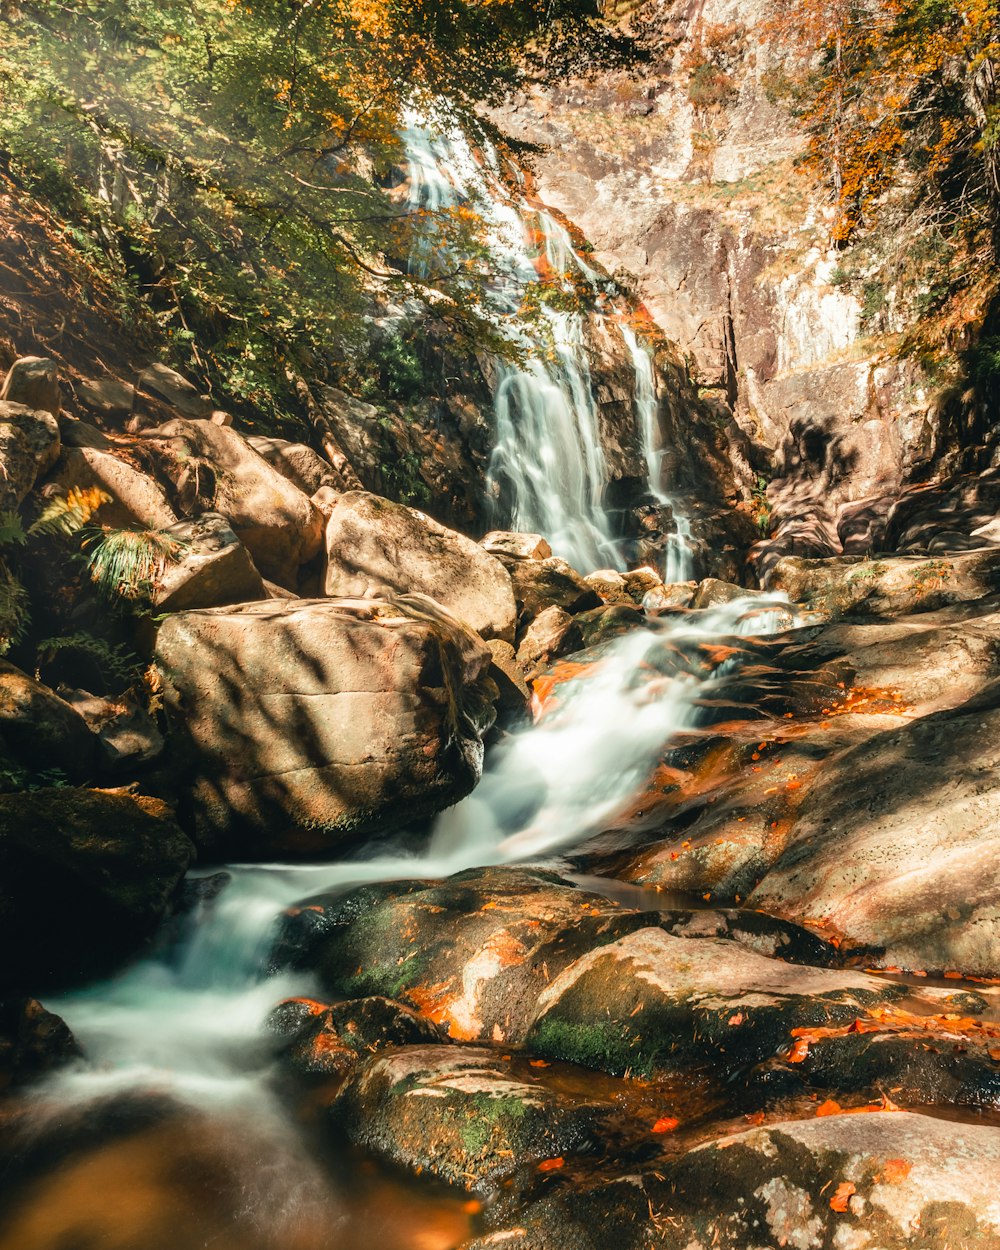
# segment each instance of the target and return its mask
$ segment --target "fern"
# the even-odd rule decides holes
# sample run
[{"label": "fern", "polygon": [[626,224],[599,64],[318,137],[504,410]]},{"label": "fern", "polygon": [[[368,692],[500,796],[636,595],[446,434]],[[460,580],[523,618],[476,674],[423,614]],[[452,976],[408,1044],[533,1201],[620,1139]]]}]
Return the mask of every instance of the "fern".
[{"label": "fern", "polygon": [[167,561],[175,559],[182,546],[178,540],[157,530],[136,531],[117,529],[100,530],[84,541],[84,547],[91,546],[88,563],[91,578],[101,594],[110,601],[133,601],[150,598],[158,575]]},{"label": "fern", "polygon": [[[102,505],[112,501],[112,496],[98,487],[81,488],[72,486],[66,496],[52,499],[39,516],[28,528],[27,535],[59,535],[70,536],[82,531]],[[2,541],[2,529],[0,529],[0,541]]]},{"label": "fern", "polygon": [[6,655],[10,650],[24,639],[30,623],[30,600],[27,590],[16,575],[4,563],[0,561],[0,655]]},{"label": "fern", "polygon": [[11,510],[0,511],[0,548],[12,546],[23,546],[27,541],[27,535],[17,511]]},{"label": "fern", "polygon": [[73,651],[82,652],[92,657],[101,668],[105,676],[113,681],[129,685],[134,679],[141,666],[139,658],[122,645],[111,643],[85,631],[46,639],[38,643],[36,654],[37,662],[41,665],[52,664],[63,651]]}]

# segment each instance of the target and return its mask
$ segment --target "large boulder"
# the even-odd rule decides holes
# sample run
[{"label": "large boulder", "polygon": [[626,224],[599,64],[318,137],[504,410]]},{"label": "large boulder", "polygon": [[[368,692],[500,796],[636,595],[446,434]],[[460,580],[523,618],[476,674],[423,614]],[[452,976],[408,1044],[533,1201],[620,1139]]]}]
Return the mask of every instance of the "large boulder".
[{"label": "large boulder", "polygon": [[179,510],[188,517],[210,512],[221,513],[250,552],[264,577],[294,589],[300,565],[318,555],[322,541],[322,515],[305,494],[272,466],[236,431],[211,421],[176,419],[146,433],[141,442],[159,472],[169,481]]},{"label": "large boulder", "polygon": [[48,495],[64,495],[71,489],[99,489],[111,496],[111,500],[100,507],[99,519],[109,526],[121,528],[165,529],[175,524],[178,519],[163,490],[154,479],[108,449],[90,446],[64,447],[54,470],[45,483],[44,492]]},{"label": "large boulder", "polygon": [[930,557],[906,556],[880,556],[873,558],[844,556],[827,559],[807,559],[789,555],[777,561],[767,577],[768,589],[785,591],[791,600],[834,616],[893,616],[939,609],[950,604],[977,600],[1000,590],[1000,547],[985,547],[974,551]]},{"label": "large boulder", "polygon": [[91,779],[96,765],[97,742],[81,714],[49,688],[5,660],[0,660],[0,741],[5,752],[27,770],[54,769],[66,779],[78,783]]},{"label": "large boulder", "polygon": [[392,601],[279,600],[176,614],[164,621],[156,641],[156,661],[163,676],[165,707],[173,729],[179,786],[200,843],[215,852],[229,851],[244,856],[267,850],[329,852],[358,834],[407,822],[451,804],[468,792],[480,777],[483,751],[481,735],[492,722],[496,688],[487,675],[492,656],[480,639],[430,601],[416,596]]},{"label": "large boulder", "polygon": [[139,376],[137,388],[139,392],[153,395],[188,418],[205,419],[211,417],[214,405],[210,397],[199,393],[192,383],[175,370],[161,363],[154,363],[145,369]]},{"label": "large boulder", "polygon": [[247,439],[248,444],[274,468],[311,498],[323,487],[329,487],[338,492],[347,488],[344,479],[331,464],[309,446],[278,438],[254,436]]},{"label": "large boulder", "polygon": [[522,1168],[556,1161],[560,1167],[566,1156],[592,1153],[611,1135],[612,1107],[559,1091],[523,1063],[514,1068],[510,1057],[482,1047],[437,1046],[413,1046],[368,1060],[351,1079],[331,1109],[331,1115],[352,1143],[415,1174],[425,1173],[469,1190],[492,1186]]},{"label": "large boulder", "polygon": [[16,510],[29,493],[38,478],[44,475],[58,459],[61,445],[58,422],[50,413],[10,401],[0,401],[0,512]]},{"label": "large boulder", "polygon": [[165,563],[152,593],[152,606],[157,613],[172,612],[247,602],[267,597],[263,581],[247,548],[241,543],[224,517],[214,513],[207,513],[192,521],[179,522],[165,530],[165,535],[178,543],[175,558]]},{"label": "large boulder", "polygon": [[866,1115],[833,1115],[751,1129],[702,1146],[656,1166],[603,1177],[585,1187],[563,1187],[517,1216],[510,1226],[471,1242],[468,1250],[674,1250],[738,1250],[791,1247],[801,1250],[951,1250],[974,1246],[989,1250],[1000,1244],[1000,1211],[995,1196],[1000,1177],[1000,1137],[991,1125],[956,1123],[910,1112],[890,1111]]},{"label": "large boulder", "polygon": [[844,951],[855,950],[872,963],[926,971],[955,971],[986,977],[1000,976],[1000,791],[995,784],[1000,762],[1000,682],[994,682],[980,695],[956,709],[939,712],[871,738],[831,762],[810,789],[784,851],[751,896],[749,904],[795,921],[807,920],[836,939]]},{"label": "large boulder", "polygon": [[69,1028],[60,1017],[46,1010],[40,1002],[31,998],[15,997],[0,999],[0,1096],[8,1089],[31,1081],[79,1057],[81,1052]]},{"label": "large boulder", "polygon": [[327,525],[327,570],[325,587],[327,595],[360,598],[412,592],[427,594],[484,637],[513,642],[516,614],[511,580],[501,563],[478,544],[412,508],[363,492],[348,492],[336,500]]},{"label": "large boulder", "polygon": [[56,363],[52,359],[36,357],[22,357],[12,364],[5,378],[0,394],[0,400],[20,404],[32,409],[49,413],[53,417],[58,418],[61,406],[60,387]]},{"label": "large boulder", "polygon": [[15,992],[76,983],[105,971],[134,952],[157,928],[195,852],[190,840],[177,828],[163,802],[118,793],[67,788],[54,788],[0,797],[0,953],[0,991]]}]

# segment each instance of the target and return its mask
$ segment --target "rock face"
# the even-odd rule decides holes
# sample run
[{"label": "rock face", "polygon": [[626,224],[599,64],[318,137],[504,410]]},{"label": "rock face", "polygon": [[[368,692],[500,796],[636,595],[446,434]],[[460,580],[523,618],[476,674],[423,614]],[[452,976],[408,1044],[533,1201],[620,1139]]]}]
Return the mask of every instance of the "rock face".
[{"label": "rock face", "polygon": [[776,561],[767,577],[768,588],[785,591],[792,601],[835,616],[891,616],[932,610],[948,604],[981,599],[1000,588],[1000,548],[987,548],[978,551],[921,558],[916,556],[872,558],[844,557],[819,560],[789,556]]},{"label": "rock face", "polygon": [[350,492],[336,499],[326,528],[327,566],[325,589],[330,597],[373,598],[402,593],[425,593],[485,638],[513,642],[516,613],[510,579],[501,563],[478,544],[413,509],[363,492]]},{"label": "rock face", "polygon": [[69,447],[64,449],[44,488],[46,493],[64,495],[72,488],[99,488],[111,496],[111,502],[101,506],[100,518],[103,523],[120,528],[136,528],[165,529],[176,523],[178,518],[161,487],[152,478],[110,451],[93,447]]},{"label": "rock face", "polygon": [[180,513],[197,516],[209,511],[222,514],[251,553],[263,576],[294,589],[300,565],[319,554],[322,536],[322,516],[303,492],[262,458],[236,430],[207,421],[176,419],[149,432],[143,440],[148,457],[170,485]]},{"label": "rock face", "polygon": [[926,717],[900,729],[883,733],[845,753],[826,770],[810,790],[786,848],[752,896],[749,904],[792,919],[820,924],[842,941],[842,948],[857,950],[878,963],[939,972],[958,968],[969,975],[1000,976],[1000,916],[996,907],[1000,888],[1000,822],[995,781],[1000,761],[995,735],[1000,729],[1000,685],[994,683],[980,696],[957,709]]},{"label": "rock face", "polygon": [[14,362],[6,375],[0,394],[0,402],[4,401],[21,404],[32,409],[49,413],[53,417],[58,418],[61,406],[60,388],[56,363],[49,359],[37,357],[23,357]]},{"label": "rock face", "polygon": [[133,953],[158,925],[195,851],[190,841],[174,824],[163,802],[110,792],[57,788],[0,797],[0,876],[5,884],[0,901],[0,950],[8,953],[0,966],[0,989],[7,993],[21,988],[70,985],[104,972]]},{"label": "rock face", "polygon": [[246,856],[268,849],[330,852],[356,835],[402,823],[456,802],[478,781],[482,762],[482,733],[492,723],[496,688],[486,675],[492,658],[484,643],[431,602],[416,596],[388,601],[286,600],[175,614],[162,624],[156,643],[156,661],[165,680],[164,698],[178,757],[178,779],[200,846]]},{"label": "rock face", "polygon": [[55,417],[45,411],[32,409],[16,402],[0,401],[0,464],[3,470],[0,480],[0,510],[12,511],[17,509],[26,497],[38,478],[44,475],[58,459],[61,444],[58,423]]},{"label": "rock face", "polygon": [[558,1094],[532,1075],[515,1074],[494,1050],[474,1047],[414,1046],[370,1060],[352,1077],[330,1111],[350,1141],[412,1172],[425,1172],[468,1190],[496,1183],[517,1170],[565,1156],[593,1151],[598,1140],[608,1135],[609,1108]]},{"label": "rock face", "polygon": [[311,497],[323,487],[328,486],[338,492],[347,488],[343,478],[323,457],[306,445],[276,438],[251,437],[246,440],[269,464],[285,476],[305,494]]},{"label": "rock face", "polygon": [[404,1003],[446,1030],[452,1039],[524,1047],[531,1053],[618,1074],[630,1071],[648,1076],[681,1071],[711,1061],[724,1071],[770,1058],[791,1045],[793,1028],[853,1021],[863,1010],[903,998],[905,991],[860,972],[842,972],[790,964],[755,953],[734,924],[727,938],[673,936],[658,913],[630,910],[534,869],[497,868],[470,871],[431,885],[415,882],[369,887],[332,899],[316,897],[287,917],[276,958],[314,969],[327,990],[338,995],[384,994]]},{"label": "rock face", "polygon": [[473,1242],[474,1250],[601,1250],[610,1245],[626,1250],[739,1250],[749,1246],[847,1250],[901,1250],[962,1245],[992,1247],[1000,1242],[1000,1216],[994,1192],[1000,1175],[1000,1141],[988,1126],[956,1124],[913,1113],[893,1112],[875,1115],[839,1115],[757,1129],[691,1151],[684,1157],[646,1172],[626,1173],[575,1193],[567,1189],[527,1210],[514,1226]]},{"label": "rock face", "polygon": [[81,1052],[69,1028],[60,1017],[48,1011],[35,999],[12,998],[0,1000],[0,1094],[11,1087],[30,1081],[80,1056]]},{"label": "rock face", "polygon": [[24,767],[32,770],[55,769],[68,780],[78,783],[91,779],[97,760],[97,743],[81,714],[53,691],[6,661],[0,659],[0,741],[4,750]]},{"label": "rock face", "polygon": [[179,544],[175,558],[165,564],[152,595],[152,607],[159,612],[173,612],[247,602],[266,597],[263,581],[248,550],[238,539],[226,519],[218,514],[206,513],[194,521],[180,522],[168,528],[165,533]]}]

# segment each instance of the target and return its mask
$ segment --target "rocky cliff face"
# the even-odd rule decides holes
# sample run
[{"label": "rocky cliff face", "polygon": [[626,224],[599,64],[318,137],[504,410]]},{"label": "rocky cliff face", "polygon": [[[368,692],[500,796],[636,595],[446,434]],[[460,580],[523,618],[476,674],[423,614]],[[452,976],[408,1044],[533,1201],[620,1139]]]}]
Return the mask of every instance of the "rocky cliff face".
[{"label": "rocky cliff face", "polygon": [[[639,65],[524,93],[502,114],[503,125],[516,137],[545,145],[534,166],[539,196],[574,221],[594,247],[595,258],[639,296],[664,336],[676,343],[700,387],[725,408],[735,478],[784,552],[817,555],[867,549],[850,520],[860,501],[881,500],[882,513],[908,485],[945,473],[984,467],[992,457],[989,415],[899,349],[921,291],[888,289],[858,280],[856,259],[850,275],[830,236],[835,214],[827,193],[796,165],[805,139],[792,114],[786,77],[787,49],[768,41],[768,5],[720,0],[631,3],[609,0],[605,13],[636,38],[644,59]],[[903,217],[886,226],[882,250],[910,247],[909,223]]]}]

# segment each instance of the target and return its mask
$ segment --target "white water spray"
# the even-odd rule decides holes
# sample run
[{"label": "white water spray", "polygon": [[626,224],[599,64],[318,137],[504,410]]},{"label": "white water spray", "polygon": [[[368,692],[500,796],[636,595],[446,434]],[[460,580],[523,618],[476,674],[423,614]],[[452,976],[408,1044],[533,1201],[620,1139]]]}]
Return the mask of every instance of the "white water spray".
[{"label": "white water spray", "polygon": [[489,489],[507,503],[508,514],[501,523],[545,535],[554,552],[582,571],[625,567],[604,506],[608,479],[585,337],[585,313],[557,308],[543,298],[537,302],[538,342],[528,336],[519,313],[532,289],[551,291],[570,301],[583,289],[596,299],[599,276],[575,251],[567,230],[548,213],[511,194],[503,182],[498,154],[489,148],[478,164],[463,134],[446,126],[433,133],[414,113],[403,133],[409,165],[409,209],[429,215],[426,229],[419,233],[410,261],[411,271],[426,279],[442,261],[433,215],[474,203],[485,223],[497,278],[490,291],[495,316],[523,363],[495,360],[495,441],[489,467]]},{"label": "white water spray", "polygon": [[650,493],[660,506],[669,508],[673,519],[674,531],[668,539],[663,581],[668,584],[693,580],[694,570],[691,521],[672,494],[668,492],[665,482],[665,463],[667,448],[663,445],[662,434],[658,418],[658,404],[652,356],[629,325],[623,324],[620,331],[632,357],[635,374],[635,404],[637,420],[641,436]]}]

